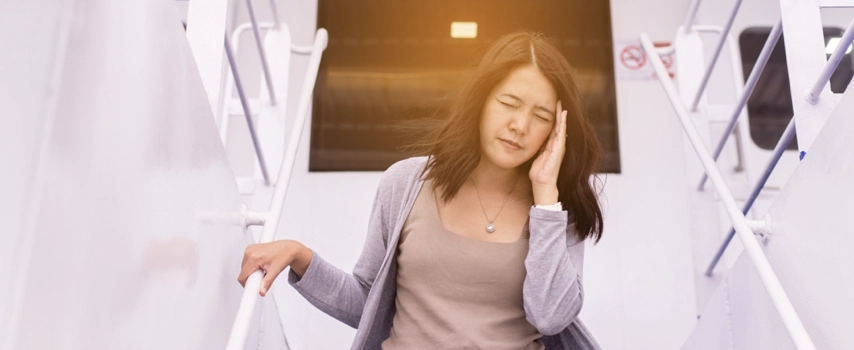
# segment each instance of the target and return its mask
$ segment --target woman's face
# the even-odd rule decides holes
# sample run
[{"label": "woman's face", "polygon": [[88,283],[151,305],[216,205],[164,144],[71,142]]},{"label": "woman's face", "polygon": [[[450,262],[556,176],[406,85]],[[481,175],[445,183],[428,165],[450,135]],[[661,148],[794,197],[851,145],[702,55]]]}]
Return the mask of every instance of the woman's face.
[{"label": "woman's face", "polygon": [[555,119],[555,111],[558,97],[554,87],[536,66],[526,65],[514,70],[490,92],[484,105],[479,124],[482,159],[504,169],[516,168],[538,154],[542,146],[553,130]]}]

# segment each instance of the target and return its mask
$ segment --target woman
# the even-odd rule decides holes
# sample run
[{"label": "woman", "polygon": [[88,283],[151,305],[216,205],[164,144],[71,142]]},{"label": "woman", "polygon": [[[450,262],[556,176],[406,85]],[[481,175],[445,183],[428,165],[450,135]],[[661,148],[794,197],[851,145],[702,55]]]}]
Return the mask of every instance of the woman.
[{"label": "woman", "polygon": [[423,142],[429,157],[412,158],[395,163],[383,174],[372,211],[365,246],[352,274],[342,272],[296,241],[280,241],[247,247],[239,280],[242,285],[253,271],[263,268],[262,296],[283,268],[290,266],[289,281],[312,305],[358,330],[352,349],[482,348],[569,349],[599,348],[577,317],[583,303],[582,266],[585,238],[600,239],[602,232],[602,213],[590,180],[598,166],[600,150],[583,108],[569,65],[556,48],[539,34],[519,32],[504,36],[491,47],[455,101],[444,124]]}]

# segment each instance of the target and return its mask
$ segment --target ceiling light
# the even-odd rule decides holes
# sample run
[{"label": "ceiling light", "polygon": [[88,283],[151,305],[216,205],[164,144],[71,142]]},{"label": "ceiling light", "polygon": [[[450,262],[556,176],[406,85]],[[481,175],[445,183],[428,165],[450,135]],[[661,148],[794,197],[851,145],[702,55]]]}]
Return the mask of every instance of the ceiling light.
[{"label": "ceiling light", "polygon": [[477,38],[477,22],[451,22],[451,38]]}]

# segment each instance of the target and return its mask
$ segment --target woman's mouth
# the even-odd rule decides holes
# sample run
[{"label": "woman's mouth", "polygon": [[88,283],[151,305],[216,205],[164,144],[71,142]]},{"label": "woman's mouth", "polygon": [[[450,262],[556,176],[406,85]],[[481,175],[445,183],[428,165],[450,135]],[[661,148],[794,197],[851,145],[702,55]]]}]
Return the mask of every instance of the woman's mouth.
[{"label": "woman's mouth", "polygon": [[499,139],[503,145],[507,148],[511,150],[519,150],[523,148],[517,143],[510,140],[503,139],[499,138]]}]

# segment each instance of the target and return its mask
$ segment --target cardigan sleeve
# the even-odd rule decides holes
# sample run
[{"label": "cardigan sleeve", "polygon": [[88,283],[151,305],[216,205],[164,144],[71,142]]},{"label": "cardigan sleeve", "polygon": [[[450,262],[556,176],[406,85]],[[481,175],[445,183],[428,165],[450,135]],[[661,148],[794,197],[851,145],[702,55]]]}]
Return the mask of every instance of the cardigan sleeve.
[{"label": "cardigan sleeve", "polygon": [[527,273],[523,285],[523,303],[527,320],[544,335],[554,335],[566,328],[575,320],[581,309],[583,302],[582,271],[584,248],[584,241],[577,238],[574,225],[568,225],[567,211],[553,211],[532,207],[529,214],[529,251],[525,261]]},{"label": "cardigan sleeve", "polygon": [[397,162],[384,172],[379,184],[369,219],[366,240],[361,254],[351,274],[346,272],[328,263],[315,253],[306,271],[301,279],[291,270],[288,274],[288,281],[303,297],[320,310],[354,328],[358,327],[369,294],[379,273],[386,255],[390,248],[389,242],[396,224],[411,188],[426,161],[425,157],[416,157]]},{"label": "cardigan sleeve", "polygon": [[358,327],[367,297],[376,278],[385,255],[389,228],[386,224],[386,214],[383,204],[383,180],[375,198],[369,221],[367,237],[361,254],[351,275],[327,262],[314,252],[312,259],[306,271],[300,279],[292,270],[288,274],[288,282],[304,297],[313,305],[325,313],[354,328]]}]

